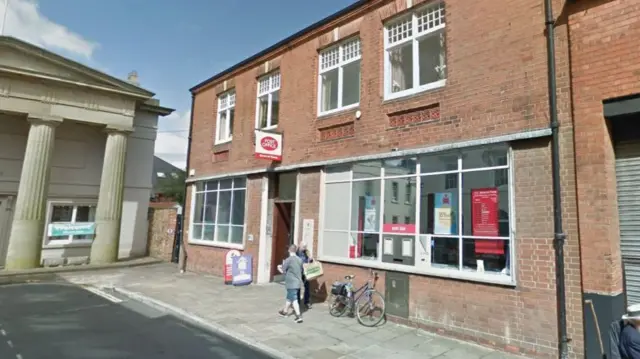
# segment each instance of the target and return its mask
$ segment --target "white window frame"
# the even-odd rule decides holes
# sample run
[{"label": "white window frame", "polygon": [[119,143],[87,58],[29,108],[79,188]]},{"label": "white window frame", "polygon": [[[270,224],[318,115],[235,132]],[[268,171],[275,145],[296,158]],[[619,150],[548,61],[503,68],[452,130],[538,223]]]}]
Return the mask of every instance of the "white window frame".
[{"label": "white window frame", "polygon": [[[245,187],[235,187],[235,180],[231,189],[220,189],[220,182],[226,180],[236,178],[224,178],[213,180],[218,182],[217,189],[209,190],[204,186],[202,192],[197,190],[197,183],[191,184],[191,198],[189,218],[188,241],[190,244],[224,248],[245,250],[247,229],[248,204],[248,178],[245,177]],[[202,193],[215,193],[217,197],[216,213],[219,207],[219,193],[227,191],[231,191],[230,224],[223,224],[226,226],[238,228],[243,227],[242,243],[218,242],[218,235],[219,231],[215,228],[213,241],[204,240],[200,238],[193,238],[193,229],[195,224],[194,220],[196,201],[196,195]],[[244,221],[242,225],[231,224],[233,210],[234,196],[236,190],[245,190],[244,211]],[[216,214],[216,223],[205,225],[213,226],[217,226],[217,212]],[[206,181],[201,181],[205,186]],[[206,202],[206,196],[203,204],[203,206]],[[202,224],[200,221],[196,224]],[[202,233],[205,232],[203,227]]]},{"label": "white window frame", "polygon": [[[416,162],[416,174],[397,176],[385,176],[385,167],[381,166],[380,175],[369,178],[354,178],[353,170],[349,171],[347,177],[339,180],[328,180],[324,168],[321,173],[318,243],[319,252],[317,256],[319,260],[339,264],[403,272],[408,273],[430,275],[440,277],[467,280],[478,282],[512,286],[516,285],[517,266],[515,232],[516,225],[515,214],[515,200],[513,166],[513,152],[510,145],[507,150],[507,164],[476,168],[464,169],[462,164],[463,158],[459,154],[457,169],[449,171],[422,173],[420,161]],[[470,235],[465,235],[460,225],[463,218],[462,210],[458,210],[458,219],[459,227],[458,234],[452,235],[437,235],[438,238],[450,238],[457,239],[459,243],[459,249],[463,247],[465,238],[478,239],[492,239],[509,241],[509,275],[499,275],[495,274],[451,269],[432,266],[428,268],[419,268],[415,266],[382,262],[383,244],[384,235],[399,235],[394,233],[387,233],[383,231],[385,204],[385,185],[386,181],[402,178],[416,178],[416,198],[420,198],[422,184],[421,180],[423,176],[445,175],[455,173],[458,178],[458,183],[462,184],[462,177],[465,173],[497,170],[506,169],[509,175],[509,236],[501,237],[481,237]],[[349,194],[349,213],[351,214],[351,200],[354,182],[371,180],[380,180],[380,212],[379,216],[380,226],[379,234],[378,251],[378,256],[375,260],[329,256],[324,255],[324,232],[357,233],[352,230],[351,219],[346,231],[326,228],[324,215],[327,192],[326,184],[351,182]],[[416,228],[416,235],[401,235],[407,237],[414,237],[416,242],[423,236],[427,236],[430,241],[433,235],[420,234],[420,205],[416,204],[415,216]],[[462,200],[463,186],[458,185],[459,209],[463,208]],[[462,267],[462,253],[460,249],[458,263]]]},{"label": "white window frame", "polygon": [[83,246],[81,247],[89,246],[93,243],[92,239],[73,240],[71,235],[66,239],[58,239],[50,240],[48,234],[48,227],[51,223],[51,217],[54,206],[73,206],[73,209],[71,222],[54,222],[57,223],[75,223],[77,212],[77,206],[93,206],[97,208],[97,199],[93,200],[82,200],[60,199],[47,200],[46,220],[44,225],[43,240],[43,248],[51,248],[75,246]]},{"label": "white window frame", "polygon": [[[277,128],[277,124],[275,125],[272,124],[272,112],[273,96],[275,93],[279,93],[281,86],[281,74],[279,70],[270,74],[268,74],[258,79],[256,106],[256,110],[255,129],[268,130]],[[267,126],[262,128],[260,126],[260,98],[266,96],[268,104],[267,109]]]},{"label": "white window frame", "polygon": [[[214,143],[216,144],[223,144],[232,141],[233,135],[230,127],[231,121],[230,117],[232,109],[235,109],[236,95],[235,90],[231,90],[218,95],[218,102],[216,118],[216,127]],[[228,138],[220,139],[221,120],[221,116],[222,112],[226,114],[225,132],[229,134]]]},{"label": "white window frame", "polygon": [[[361,61],[362,55],[361,39],[358,37],[351,37],[351,38],[344,40],[339,43],[321,51],[320,52],[318,58],[318,77],[317,100],[317,108],[318,116],[324,116],[343,111],[359,107],[361,98],[361,86],[359,86],[359,102],[346,106],[342,106],[343,84],[343,76],[344,67],[349,64],[357,61]],[[331,110],[322,111],[322,75],[328,72],[337,69],[338,69],[338,104],[336,108]],[[345,44],[346,45],[353,41],[358,41],[359,54],[351,59],[344,61],[343,57]],[[338,61],[336,64],[323,68],[322,65],[323,56],[336,49],[338,49]],[[362,69],[360,64],[360,77],[362,74]]]},{"label": "white window frame", "polygon": [[[429,36],[433,36],[445,31],[446,23],[445,19],[442,24],[419,33],[417,14],[431,7],[444,7],[444,1],[439,1],[418,8],[407,15],[402,15],[386,23],[384,27],[384,100],[390,100],[407,96],[442,87],[446,85],[447,78],[419,86],[420,67],[419,56],[419,41],[424,38]],[[406,45],[406,44],[412,41],[413,84],[412,88],[396,92],[391,92],[391,71],[390,50]],[[411,27],[412,35],[400,41],[390,44],[389,41],[389,27],[410,17],[411,19]],[[444,68],[446,69],[446,57]]]}]

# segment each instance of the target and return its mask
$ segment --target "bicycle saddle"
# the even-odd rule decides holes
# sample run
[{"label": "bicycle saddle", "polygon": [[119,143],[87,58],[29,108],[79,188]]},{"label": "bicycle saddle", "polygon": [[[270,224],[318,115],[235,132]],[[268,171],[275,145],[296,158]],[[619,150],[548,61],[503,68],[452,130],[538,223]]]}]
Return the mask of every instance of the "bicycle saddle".
[{"label": "bicycle saddle", "polygon": [[347,280],[352,280],[357,276],[355,275],[346,275],[344,278]]}]

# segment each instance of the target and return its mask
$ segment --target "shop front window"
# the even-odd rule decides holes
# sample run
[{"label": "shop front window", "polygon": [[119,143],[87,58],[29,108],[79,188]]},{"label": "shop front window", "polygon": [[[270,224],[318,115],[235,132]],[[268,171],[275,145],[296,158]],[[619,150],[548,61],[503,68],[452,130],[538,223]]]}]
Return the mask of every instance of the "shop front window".
[{"label": "shop front window", "polygon": [[49,216],[46,228],[46,235],[48,244],[57,244],[93,240],[95,235],[95,222],[96,204],[56,203],[50,203],[49,210]]},{"label": "shop front window", "polygon": [[190,241],[202,244],[242,245],[243,241],[245,221],[246,178],[241,178],[228,179],[202,182],[196,184],[192,207],[192,225],[190,233]]},{"label": "shop front window", "polygon": [[[325,168],[324,207],[321,244],[321,256],[326,260],[337,259],[359,261],[366,260],[374,266],[401,265],[410,272],[412,267],[418,272],[437,273],[444,270],[471,274],[475,279],[493,276],[507,277],[511,275],[511,254],[512,244],[509,176],[508,145],[495,145],[420,156],[416,158],[401,158],[390,160],[355,163],[350,166],[330,167]],[[345,198],[352,198],[346,206]]]}]

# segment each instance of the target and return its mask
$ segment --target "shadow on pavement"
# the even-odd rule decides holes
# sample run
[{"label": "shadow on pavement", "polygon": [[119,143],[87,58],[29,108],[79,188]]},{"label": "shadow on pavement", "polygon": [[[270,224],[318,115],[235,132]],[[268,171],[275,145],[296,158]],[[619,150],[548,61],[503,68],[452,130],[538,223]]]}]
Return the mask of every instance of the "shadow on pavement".
[{"label": "shadow on pavement", "polygon": [[120,359],[129,358],[224,358],[272,358],[230,338],[206,331],[170,315],[150,309],[134,310],[142,304],[124,301],[116,303],[59,279],[53,282],[0,285],[0,358],[11,358],[22,357],[26,359],[53,358],[75,359],[98,358]]}]

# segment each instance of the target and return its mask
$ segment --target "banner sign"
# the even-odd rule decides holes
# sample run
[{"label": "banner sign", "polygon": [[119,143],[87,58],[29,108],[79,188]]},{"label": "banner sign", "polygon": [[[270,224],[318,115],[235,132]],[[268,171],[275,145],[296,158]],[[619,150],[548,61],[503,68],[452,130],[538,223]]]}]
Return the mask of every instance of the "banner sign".
[{"label": "banner sign", "polygon": [[48,236],[51,237],[67,236],[74,235],[94,235],[96,226],[95,223],[52,223],[48,225]]},{"label": "banner sign", "polygon": [[281,133],[275,133],[256,130],[255,133],[256,140],[255,141],[255,151],[254,155],[256,158],[272,160],[273,161],[282,161],[282,141],[283,137]]}]

